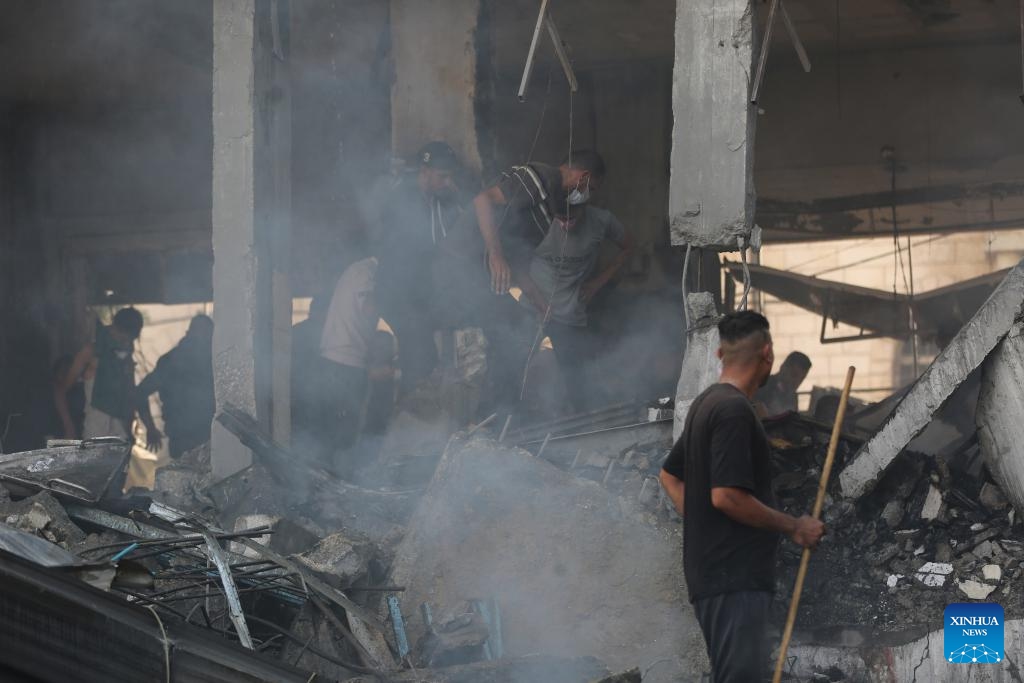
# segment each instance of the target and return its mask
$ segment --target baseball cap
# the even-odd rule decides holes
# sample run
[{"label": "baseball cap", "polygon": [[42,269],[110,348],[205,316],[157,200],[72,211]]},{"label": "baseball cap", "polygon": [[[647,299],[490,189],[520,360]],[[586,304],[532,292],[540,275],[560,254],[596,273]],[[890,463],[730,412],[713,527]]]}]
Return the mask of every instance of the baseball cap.
[{"label": "baseball cap", "polygon": [[423,146],[417,153],[417,161],[420,165],[445,170],[454,170],[459,166],[458,159],[453,149],[446,143],[442,141],[432,141]]}]

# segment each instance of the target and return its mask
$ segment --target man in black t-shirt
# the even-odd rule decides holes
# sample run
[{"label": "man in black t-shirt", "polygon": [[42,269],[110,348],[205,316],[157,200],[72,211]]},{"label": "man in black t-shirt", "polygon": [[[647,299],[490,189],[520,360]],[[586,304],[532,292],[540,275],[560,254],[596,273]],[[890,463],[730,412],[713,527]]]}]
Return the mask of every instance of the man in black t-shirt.
[{"label": "man in black t-shirt", "polygon": [[769,650],[766,633],[775,577],[777,537],[782,532],[803,547],[815,548],[824,532],[824,525],[810,516],[796,518],[773,508],[769,442],[751,404],[752,397],[770,375],[774,359],[768,321],[759,313],[744,311],[725,315],[718,325],[721,342],[718,354],[723,364],[719,382],[706,390],[690,406],[683,432],[662,467],[661,483],[684,519],[684,569],[690,597],[707,644],[714,683],[747,683],[764,680]]}]

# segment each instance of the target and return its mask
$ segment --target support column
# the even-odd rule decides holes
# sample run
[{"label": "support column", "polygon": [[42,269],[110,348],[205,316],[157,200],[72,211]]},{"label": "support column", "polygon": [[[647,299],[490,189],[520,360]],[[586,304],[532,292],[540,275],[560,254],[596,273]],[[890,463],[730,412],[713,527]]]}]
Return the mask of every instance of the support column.
[{"label": "support column", "polygon": [[391,0],[391,42],[395,73],[392,95],[392,147],[396,156],[410,156],[423,144],[432,140],[444,140],[450,144],[467,167],[480,171],[481,163],[476,123],[477,57],[476,35],[480,14],[480,0]]},{"label": "support column", "polygon": [[[289,392],[291,299],[288,283],[290,223],[290,96],[287,73],[289,21],[288,0],[213,0],[213,198],[212,221],[214,262],[214,376],[218,408],[231,404],[254,415],[275,440],[287,442],[290,421]],[[252,454],[216,422],[212,434],[212,469],[217,480],[251,465]]]},{"label": "support column", "polygon": [[754,52],[752,0],[677,0],[673,92],[674,122],[669,203],[671,243],[735,251],[737,237],[749,238],[754,216],[753,156],[756,108],[749,103]]}]

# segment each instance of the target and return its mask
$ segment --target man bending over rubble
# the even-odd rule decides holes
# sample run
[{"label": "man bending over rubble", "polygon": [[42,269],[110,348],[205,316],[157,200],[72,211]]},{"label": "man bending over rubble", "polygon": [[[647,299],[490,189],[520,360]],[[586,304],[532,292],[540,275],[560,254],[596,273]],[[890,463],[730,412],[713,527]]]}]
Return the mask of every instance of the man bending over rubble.
[{"label": "man bending over rubble", "polygon": [[684,520],[684,570],[690,597],[707,645],[714,683],[745,683],[764,680],[769,651],[766,632],[774,587],[778,533],[783,533],[800,546],[815,548],[825,531],[823,524],[810,516],[794,517],[774,508],[769,442],[750,400],[771,374],[774,356],[767,318],[752,311],[729,313],[719,322],[721,371],[720,380],[697,397],[689,409],[683,433],[671,451],[660,474],[661,483]]}]

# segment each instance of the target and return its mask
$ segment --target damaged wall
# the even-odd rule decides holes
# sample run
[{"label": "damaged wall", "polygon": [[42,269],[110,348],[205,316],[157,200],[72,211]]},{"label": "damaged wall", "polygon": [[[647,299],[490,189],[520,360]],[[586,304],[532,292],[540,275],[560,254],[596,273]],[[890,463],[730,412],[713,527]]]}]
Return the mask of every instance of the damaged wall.
[{"label": "damaged wall", "polygon": [[481,166],[475,110],[477,63],[476,34],[480,11],[480,0],[391,0],[391,43],[395,74],[392,90],[392,131],[394,152],[399,156],[409,156],[430,140],[445,140],[455,149],[461,161],[471,169],[479,170]]}]

